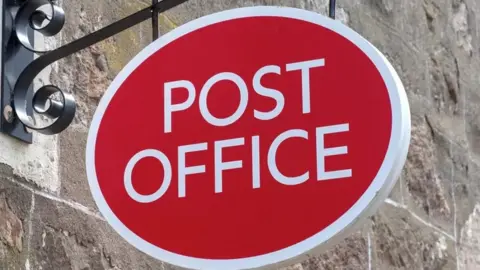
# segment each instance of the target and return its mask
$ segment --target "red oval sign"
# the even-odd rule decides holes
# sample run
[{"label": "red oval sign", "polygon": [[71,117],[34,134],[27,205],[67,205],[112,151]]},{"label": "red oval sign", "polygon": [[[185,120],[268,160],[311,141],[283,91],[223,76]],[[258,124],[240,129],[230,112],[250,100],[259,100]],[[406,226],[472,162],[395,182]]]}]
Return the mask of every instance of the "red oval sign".
[{"label": "red oval sign", "polygon": [[131,61],[117,77],[101,101],[91,126],[87,149],[87,162],[89,182],[99,209],[116,231],[137,248],[157,258],[183,267],[214,269],[239,269],[265,266],[293,258],[325,243],[349,229],[356,220],[375,208],[388,194],[404,162],[409,140],[410,122],[408,105],[402,85],[388,62],[374,47],[346,26],[317,14],[297,9],[272,7],[253,7],[227,11],[203,17],[178,28],[150,45]]}]

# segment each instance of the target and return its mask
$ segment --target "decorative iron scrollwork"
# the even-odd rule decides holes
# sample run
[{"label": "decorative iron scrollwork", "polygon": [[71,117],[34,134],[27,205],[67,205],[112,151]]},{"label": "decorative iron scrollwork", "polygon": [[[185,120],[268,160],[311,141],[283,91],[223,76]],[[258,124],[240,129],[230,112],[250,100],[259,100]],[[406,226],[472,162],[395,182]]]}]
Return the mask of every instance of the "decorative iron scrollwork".
[{"label": "decorative iron scrollwork", "polygon": [[[44,53],[47,51],[40,51],[35,49],[31,41],[29,40],[28,29],[31,29],[38,32],[47,37],[53,36],[59,33],[63,27],[65,22],[65,14],[63,9],[49,0],[28,0],[19,9],[15,17],[15,28],[16,36],[22,45],[29,50],[36,53]],[[39,8],[49,6],[51,11],[49,15]]]},{"label": "decorative iron scrollwork", "polygon": [[[65,15],[63,9],[49,0],[28,0],[19,9],[16,14],[14,22],[15,34],[22,46],[31,51],[43,55],[32,62],[26,67],[20,75],[14,87],[13,99],[15,115],[22,124],[31,130],[50,135],[59,133],[69,126],[75,115],[76,107],[76,103],[73,95],[65,92],[53,85],[47,85],[43,86],[36,91],[33,96],[33,100],[28,100],[28,95],[29,87],[39,72],[52,63],[57,60],[48,55],[49,51],[44,51],[36,50],[29,38],[29,30],[37,31],[45,36],[53,36],[59,33],[63,27],[65,22]],[[34,118],[26,111],[29,106],[33,107],[35,113],[54,119],[53,122],[43,127],[36,125]],[[46,6],[50,7],[51,14],[44,12],[41,8]],[[54,100],[52,96],[58,93],[61,97],[61,101]]]},{"label": "decorative iron scrollwork", "polygon": [[[30,63],[21,73],[16,81],[13,92],[13,105],[15,116],[27,128],[43,134],[51,135],[60,133],[70,125],[74,118],[76,109],[76,104],[74,96],[53,85],[46,85],[40,88],[32,95],[29,88],[38,74],[49,65],[65,57],[77,52],[114,35],[152,17],[153,12],[161,13],[187,1],[188,0],[164,0],[160,2],[155,1],[151,6],[74,41],[51,51],[42,51],[36,50],[30,41],[28,33],[31,29],[47,36],[53,36],[60,32],[65,22],[65,15],[63,9],[50,0],[26,0],[15,15],[14,26],[16,37],[25,48],[41,55]],[[37,126],[34,119],[28,112],[27,108],[33,108],[34,113],[46,116],[54,121],[45,126]],[[50,6],[51,14],[47,14],[40,8]],[[52,99],[55,94],[60,94],[61,100]],[[34,98],[29,100],[29,96]]]}]

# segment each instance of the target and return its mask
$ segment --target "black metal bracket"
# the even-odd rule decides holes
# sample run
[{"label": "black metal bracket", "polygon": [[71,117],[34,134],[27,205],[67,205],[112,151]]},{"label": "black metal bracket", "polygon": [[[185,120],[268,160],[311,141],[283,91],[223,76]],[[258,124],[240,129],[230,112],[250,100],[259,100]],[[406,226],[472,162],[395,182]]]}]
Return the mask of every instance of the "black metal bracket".
[{"label": "black metal bracket", "polygon": [[[36,51],[33,42],[33,36],[34,30],[45,36],[53,36],[60,32],[64,25],[65,17],[63,9],[57,5],[54,0],[1,0],[3,3],[2,32],[3,39],[1,66],[1,104],[0,131],[28,143],[32,143],[32,131],[49,135],[58,134],[68,127],[73,120],[76,109],[76,103],[73,95],[64,91],[53,85],[45,85],[34,91],[32,85],[35,78],[44,68],[57,61],[95,44],[142,22],[148,19],[152,19],[152,36],[154,40],[158,38],[158,14],[166,11],[189,0],[152,0],[152,5],[96,31],[65,45],[50,51]],[[34,116],[43,116],[53,121],[43,126],[37,125]],[[335,0],[330,0],[329,7],[329,16],[335,19]],[[46,7],[50,9],[49,13],[41,9]],[[40,55],[34,60],[34,54]]]},{"label": "black metal bracket", "polygon": [[[46,36],[54,36],[62,30],[65,20],[64,11],[52,0],[3,0],[3,13],[2,28],[3,34],[2,61],[2,84],[0,128],[2,132],[28,143],[32,142],[32,131],[49,135],[58,134],[68,127],[73,120],[76,109],[74,96],[53,85],[44,85],[34,92],[32,85],[35,78],[43,69],[56,61],[75,53],[149,19],[154,23],[153,32],[153,37],[158,37],[158,14],[166,11],[187,1],[188,0],[152,0],[152,5],[94,32],[51,51],[36,51],[32,41],[34,30]],[[51,118],[52,122],[44,126],[36,125],[34,114]],[[50,13],[44,11],[43,7],[50,7]],[[41,55],[34,60],[34,53]],[[60,100],[53,96],[59,94]]]},{"label": "black metal bracket", "polygon": [[329,0],[329,12],[328,10],[329,16],[330,18],[335,19],[336,7],[336,0]]},{"label": "black metal bracket", "polygon": [[[0,84],[1,89],[0,102],[1,107],[0,128],[2,132],[9,135],[28,142],[32,142],[32,135],[16,117],[13,107],[13,96],[15,83],[23,69],[34,60],[34,53],[21,45],[19,40],[14,37],[15,26],[14,19],[19,10],[20,4],[14,0],[1,0],[3,9],[2,21],[1,75]],[[33,31],[26,32],[28,39],[33,40]],[[33,92],[32,85],[27,88],[29,93]],[[26,112],[32,115],[33,111],[31,107]],[[33,96],[26,97],[31,100]]]}]

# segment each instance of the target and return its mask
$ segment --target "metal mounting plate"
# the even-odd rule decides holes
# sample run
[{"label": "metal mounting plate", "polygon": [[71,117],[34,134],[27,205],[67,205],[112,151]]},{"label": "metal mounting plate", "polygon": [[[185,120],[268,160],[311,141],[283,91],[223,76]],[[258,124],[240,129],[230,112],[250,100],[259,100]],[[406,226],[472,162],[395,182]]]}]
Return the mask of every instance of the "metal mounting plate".
[{"label": "metal mounting plate", "polygon": [[[10,0],[0,0],[2,3],[2,40],[1,63],[0,97],[1,101],[0,103],[1,107],[0,128],[1,132],[25,142],[32,143],[32,134],[26,128],[15,116],[13,108],[13,93],[14,85],[20,74],[27,65],[34,60],[34,53],[24,48],[13,34],[13,22],[15,14],[22,1]],[[27,107],[27,112],[33,115],[33,109],[31,103]],[[29,38],[33,41],[33,31],[29,31]],[[33,97],[29,96],[27,100],[31,101]],[[33,94],[33,91],[28,92]]]}]

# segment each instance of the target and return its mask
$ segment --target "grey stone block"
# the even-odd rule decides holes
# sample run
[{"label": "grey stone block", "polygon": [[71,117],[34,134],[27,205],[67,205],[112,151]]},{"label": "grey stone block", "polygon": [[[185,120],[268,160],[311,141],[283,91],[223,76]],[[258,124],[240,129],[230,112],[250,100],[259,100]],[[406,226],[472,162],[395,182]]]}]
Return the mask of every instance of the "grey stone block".
[{"label": "grey stone block", "polygon": [[30,232],[30,215],[32,200],[32,192],[18,184],[12,182],[13,172],[8,166],[1,164],[0,167],[0,269],[4,269],[19,270],[24,269],[28,257],[29,247],[28,241]]},{"label": "grey stone block", "polygon": [[93,269],[98,270],[109,269],[174,269],[168,265],[158,261],[133,248],[116,233],[110,227],[107,223],[97,217],[83,212],[60,202],[53,201],[41,196],[35,196],[35,211],[33,217],[33,228],[30,246],[31,246],[30,262],[32,269],[55,270],[68,269],[76,270]]},{"label": "grey stone block", "polygon": [[455,242],[450,238],[418,221],[404,209],[394,207],[390,205],[384,205],[372,220],[372,233],[371,237],[372,253],[372,269],[456,269],[456,259]]},{"label": "grey stone block", "polygon": [[93,209],[97,209],[91,194],[86,174],[85,161],[85,152],[87,136],[87,131],[83,128],[79,128],[69,128],[63,133],[59,135],[60,178],[62,179],[62,183],[60,192],[60,196],[68,200],[74,201]]},{"label": "grey stone block", "polygon": [[414,117],[412,120],[412,138],[408,156],[404,171],[404,177],[406,185],[405,200],[405,204],[417,214],[429,222],[449,233],[453,234],[453,221],[454,211],[451,193],[452,184],[451,179],[452,164],[450,156],[451,142],[445,137],[435,131],[430,125],[427,118]]}]

